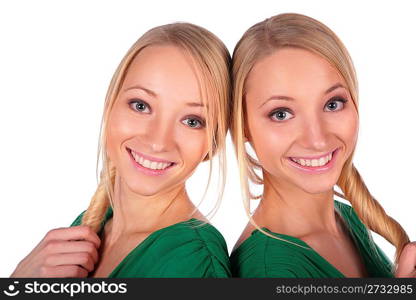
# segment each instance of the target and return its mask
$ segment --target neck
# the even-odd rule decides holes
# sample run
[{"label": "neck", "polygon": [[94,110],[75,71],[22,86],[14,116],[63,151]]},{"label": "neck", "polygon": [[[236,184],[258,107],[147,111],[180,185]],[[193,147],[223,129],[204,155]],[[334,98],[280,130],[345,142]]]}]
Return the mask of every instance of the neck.
[{"label": "neck", "polygon": [[341,234],[337,224],[333,198],[334,192],[331,190],[315,194],[310,194],[291,184],[275,178],[264,172],[264,190],[263,197],[254,215],[254,219],[260,223],[259,226],[263,226],[277,228],[278,232],[295,236],[303,236],[313,232],[321,231],[325,231],[335,235]]},{"label": "neck", "polygon": [[109,230],[113,239],[115,239],[122,235],[138,233],[148,233],[167,226],[189,219],[195,207],[188,197],[184,184],[178,185],[171,189],[149,196],[145,196],[137,194],[130,190],[121,177],[116,175],[114,188],[113,203],[113,216]]}]

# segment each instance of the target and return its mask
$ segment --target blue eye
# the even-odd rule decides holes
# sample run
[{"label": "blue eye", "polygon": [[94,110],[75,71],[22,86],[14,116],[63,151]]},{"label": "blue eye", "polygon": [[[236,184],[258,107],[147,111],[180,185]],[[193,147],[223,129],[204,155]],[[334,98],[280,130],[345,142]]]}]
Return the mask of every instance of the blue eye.
[{"label": "blue eye", "polygon": [[201,120],[200,118],[194,117],[190,117],[183,119],[181,122],[185,125],[191,128],[193,128],[197,129],[205,127],[205,121]]},{"label": "blue eye", "polygon": [[284,121],[293,118],[293,114],[286,108],[279,108],[279,109],[272,111],[269,115],[270,118],[275,121]]},{"label": "blue eye", "polygon": [[146,113],[150,113],[150,107],[145,101],[141,100],[133,100],[129,102],[129,106],[134,110],[138,112]]},{"label": "blue eye", "polygon": [[325,107],[324,111],[336,111],[341,110],[343,109],[345,104],[347,101],[346,99],[339,97],[332,97],[325,105]]}]

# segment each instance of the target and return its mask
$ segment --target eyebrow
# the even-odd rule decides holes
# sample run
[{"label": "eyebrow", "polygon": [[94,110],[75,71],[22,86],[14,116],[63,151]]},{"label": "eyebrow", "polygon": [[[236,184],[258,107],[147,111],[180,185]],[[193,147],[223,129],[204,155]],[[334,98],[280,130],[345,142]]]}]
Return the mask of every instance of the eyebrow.
[{"label": "eyebrow", "polygon": [[202,103],[196,102],[190,102],[185,104],[189,105],[187,106],[196,107],[202,107],[206,106]]},{"label": "eyebrow", "polygon": [[[295,99],[291,97],[282,95],[273,95],[270,97],[264,102],[259,106],[259,108],[271,100],[279,100],[290,101],[294,101]],[[340,83],[336,83],[325,91],[324,94],[324,95],[328,94],[333,91],[339,88],[344,88],[345,90],[345,86]]]},{"label": "eyebrow", "polygon": [[148,94],[154,97],[158,97],[157,96],[156,92],[153,91],[144,87],[139,85],[136,85],[125,89],[124,92],[134,89],[137,89],[142,90]]},{"label": "eyebrow", "polygon": [[325,95],[339,88],[343,88],[346,89],[346,87],[340,83],[337,83],[325,91],[324,95],[325,93]]},{"label": "eyebrow", "polygon": [[[137,89],[142,90],[148,94],[156,98],[158,97],[157,93],[149,89],[139,85],[136,85],[125,89],[124,92],[134,89]],[[189,102],[185,104],[192,107],[202,107],[206,106],[202,103],[196,102]]]}]

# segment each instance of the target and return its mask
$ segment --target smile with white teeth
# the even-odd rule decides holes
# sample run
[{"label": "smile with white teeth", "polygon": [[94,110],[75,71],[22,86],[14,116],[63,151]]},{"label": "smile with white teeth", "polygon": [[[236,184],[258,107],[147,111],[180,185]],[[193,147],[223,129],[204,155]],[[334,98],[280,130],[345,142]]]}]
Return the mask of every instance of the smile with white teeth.
[{"label": "smile with white teeth", "polygon": [[332,158],[332,152],[326,156],[322,157],[318,159],[310,159],[312,160],[306,159],[299,159],[291,158],[291,160],[303,166],[314,167],[318,167],[325,166]]},{"label": "smile with white teeth", "polygon": [[152,161],[148,160],[134,152],[135,151],[130,151],[135,161],[142,166],[149,169],[156,170],[161,170],[165,169],[173,164],[174,163],[168,163]]}]

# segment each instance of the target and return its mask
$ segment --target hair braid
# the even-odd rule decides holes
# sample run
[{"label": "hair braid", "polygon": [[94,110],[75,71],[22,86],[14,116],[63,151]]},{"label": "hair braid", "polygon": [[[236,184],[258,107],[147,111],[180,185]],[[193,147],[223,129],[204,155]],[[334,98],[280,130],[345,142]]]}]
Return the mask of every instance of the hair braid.
[{"label": "hair braid", "polygon": [[385,211],[376,199],[371,194],[367,188],[358,171],[352,163],[346,163],[344,168],[338,181],[338,185],[344,193],[345,197],[351,204],[361,221],[371,230],[379,234],[396,247],[395,260],[396,264],[403,248],[410,241],[405,231],[397,221],[391,217],[387,215]]}]

